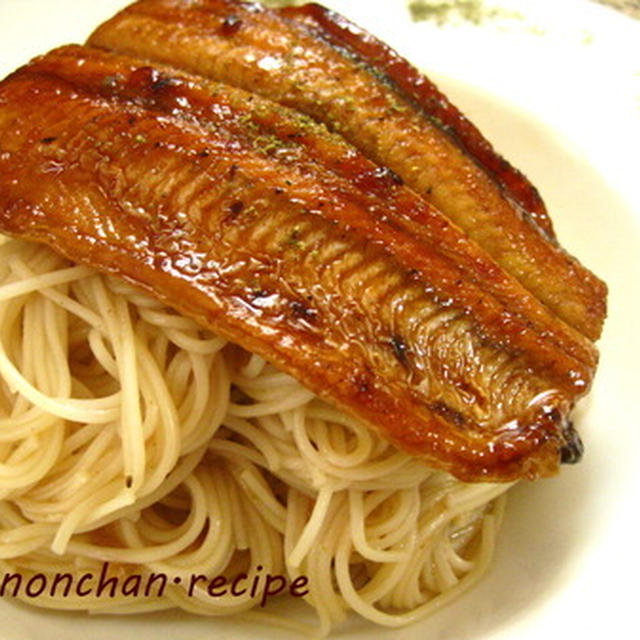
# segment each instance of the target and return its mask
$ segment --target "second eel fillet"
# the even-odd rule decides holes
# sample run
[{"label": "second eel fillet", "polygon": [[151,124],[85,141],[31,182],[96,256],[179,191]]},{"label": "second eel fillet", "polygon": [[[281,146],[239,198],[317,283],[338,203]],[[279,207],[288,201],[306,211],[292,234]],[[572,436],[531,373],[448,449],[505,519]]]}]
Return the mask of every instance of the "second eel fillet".
[{"label": "second eel fillet", "polygon": [[336,131],[380,165],[387,167],[460,226],[503,267],[562,319],[593,340],[599,337],[606,312],[606,286],[564,250],[556,242],[546,213],[533,188],[493,152],[490,146],[427,80],[391,49],[342,17],[317,5],[270,11],[256,3],[233,0],[140,0],[98,28],[88,40],[92,45],[164,63],[249,90],[306,113]]},{"label": "second eel fillet", "polygon": [[306,117],[245,92],[156,65],[86,47],[69,46],[35,60],[0,83],[0,232],[47,244],[70,259],[126,279],[228,339],[274,363],[323,398],[360,419],[399,448],[467,481],[506,480],[552,474],[577,446],[568,418],[575,400],[588,390],[598,357],[590,342],[554,316],[440,213],[336,136]]}]

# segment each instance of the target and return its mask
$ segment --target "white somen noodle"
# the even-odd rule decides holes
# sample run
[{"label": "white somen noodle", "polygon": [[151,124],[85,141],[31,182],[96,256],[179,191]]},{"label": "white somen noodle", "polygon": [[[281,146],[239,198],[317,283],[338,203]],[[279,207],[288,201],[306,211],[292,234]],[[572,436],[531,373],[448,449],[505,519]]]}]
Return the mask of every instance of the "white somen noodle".
[{"label": "white somen noodle", "polygon": [[318,399],[296,381],[119,280],[66,261],[44,246],[10,239],[0,249],[0,570],[21,575],[98,572],[105,561],[114,575],[165,573],[169,581],[162,594],[104,597],[44,592],[28,603],[52,608],[131,613],[178,607],[203,615],[231,614],[252,609],[267,621],[274,617],[249,593],[211,598],[203,582],[187,593],[188,577],[246,574],[248,582],[260,572],[294,577],[307,576],[309,593],[303,597],[317,611],[319,633],[325,634],[351,610],[378,624],[397,627],[422,618],[449,602],[477,580],[489,564],[502,512],[507,484],[465,484],[391,447],[354,419]]}]

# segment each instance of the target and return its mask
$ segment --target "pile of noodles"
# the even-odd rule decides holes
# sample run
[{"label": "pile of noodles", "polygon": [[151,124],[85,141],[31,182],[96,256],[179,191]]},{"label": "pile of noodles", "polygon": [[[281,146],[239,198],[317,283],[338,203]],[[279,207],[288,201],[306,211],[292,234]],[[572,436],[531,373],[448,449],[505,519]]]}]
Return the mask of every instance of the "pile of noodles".
[{"label": "pile of noodles", "polygon": [[0,570],[28,575],[96,571],[107,561],[120,574],[164,572],[170,579],[162,597],[61,597],[45,593],[27,602],[46,607],[118,613],[136,613],[177,607],[202,615],[226,615],[254,609],[269,615],[251,595],[211,598],[199,584],[190,596],[171,579],[197,574],[211,575],[264,572],[309,578],[307,601],[317,612],[320,633],[326,633],[351,610],[380,625],[400,626],[425,617],[461,593],[480,577],[490,560],[503,508],[506,484],[465,484],[394,449],[352,418],[321,401],[289,377],[122,282],[68,262],[41,245],[11,240],[0,245]]}]

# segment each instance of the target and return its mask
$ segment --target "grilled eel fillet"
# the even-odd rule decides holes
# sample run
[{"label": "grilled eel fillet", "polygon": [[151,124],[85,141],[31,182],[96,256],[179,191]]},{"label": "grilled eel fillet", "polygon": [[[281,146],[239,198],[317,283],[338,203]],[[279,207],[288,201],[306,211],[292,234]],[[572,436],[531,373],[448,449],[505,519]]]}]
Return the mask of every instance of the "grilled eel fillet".
[{"label": "grilled eel fillet", "polygon": [[88,41],[92,45],[164,63],[249,90],[306,113],[337,131],[379,165],[388,167],[407,184],[430,201],[475,240],[503,267],[562,319],[593,340],[598,339],[606,312],[604,284],[557,244],[547,214],[533,186],[495,154],[488,143],[444,98],[433,85],[395,52],[342,17],[317,5],[275,11],[235,0],[140,0],[98,28]]},{"label": "grilled eel fillet", "polygon": [[561,457],[570,457],[578,447],[567,417],[575,400],[589,388],[597,357],[591,342],[556,317],[441,213],[341,139],[305,116],[238,89],[88,47],[71,46],[52,52],[20,69],[0,84],[0,232],[46,243],[70,259],[122,277],[232,341],[268,359],[322,397],[363,420],[398,447],[467,481],[531,478],[555,473]]}]

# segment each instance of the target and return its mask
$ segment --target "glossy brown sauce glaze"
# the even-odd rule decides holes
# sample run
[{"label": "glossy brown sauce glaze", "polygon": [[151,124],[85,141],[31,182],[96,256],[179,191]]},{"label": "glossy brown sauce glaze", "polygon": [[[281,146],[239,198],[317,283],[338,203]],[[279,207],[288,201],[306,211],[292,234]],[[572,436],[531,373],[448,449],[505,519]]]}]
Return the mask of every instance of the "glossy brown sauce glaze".
[{"label": "glossy brown sauce glaze", "polygon": [[[605,314],[606,286],[559,246],[553,238],[524,213],[513,194],[500,187],[492,174],[439,126],[421,103],[425,99],[416,75],[409,80],[408,62],[402,68],[372,59],[361,43],[374,42],[355,35],[348,44],[336,45],[335,17],[319,26],[317,9],[294,13],[267,10],[254,3],[225,0],[140,0],[97,29],[88,41],[93,45],[167,64],[252,91],[303,112],[336,131],[381,167],[386,168],[444,213],[551,310],[590,339],[598,338]],[[462,134],[463,122],[454,137],[475,140],[473,133]],[[452,121],[457,117],[445,108]]]},{"label": "glossy brown sauce glaze", "polygon": [[[486,318],[488,327],[483,330],[495,343],[510,349],[540,350],[540,365],[553,371],[559,350],[585,366],[572,378],[577,390],[582,391],[589,384],[591,373],[597,362],[597,352],[589,341],[556,318],[515,280],[511,278],[444,216],[402,184],[392,172],[373,163],[339,137],[304,115],[240,90],[200,78],[181,78],[170,68],[142,66],[132,61],[126,81],[121,73],[109,75],[117,58],[96,50],[68,47],[51,53],[38,63],[38,69],[76,83],[83,80],[105,96],[118,95],[142,106],[210,126],[223,123],[232,135],[257,151],[309,172],[322,171],[324,175],[343,180],[340,193],[390,229],[400,228],[424,243],[422,250],[412,246],[414,260],[420,261],[428,247],[448,267],[450,291],[440,294],[439,304],[450,304],[452,295],[465,300],[479,319]],[[250,204],[244,198],[232,202],[226,221],[238,215]],[[427,277],[435,266],[428,262],[421,269]],[[283,195],[286,190],[276,186],[273,195]],[[317,209],[331,206],[330,201],[317,203]],[[206,157],[211,151],[204,148],[199,155]],[[322,214],[330,217],[334,212],[328,210]],[[82,69],[76,71],[80,59]]]},{"label": "glossy brown sauce glaze", "polygon": [[493,146],[456,106],[451,103],[448,99],[429,78],[420,72],[389,46],[343,16],[318,4],[311,3],[301,6],[284,8],[279,11],[288,18],[297,20],[317,30],[319,34],[337,47],[343,47],[352,55],[368,65],[433,120],[434,124],[446,133],[468,154],[476,160],[496,181],[509,199],[549,237],[555,237],[552,222],[545,205],[538,191],[522,173],[496,152]]},{"label": "glossy brown sauce glaze", "polygon": [[262,355],[322,397],[358,417],[398,447],[466,480],[507,480],[555,473],[566,438],[567,417],[576,399],[588,389],[596,362],[593,348],[493,265],[467,237],[403,185],[314,122],[245,92],[87,48],[69,47],[34,62],[0,83],[0,230],[48,244],[70,259],[122,277],[250,351]]}]

